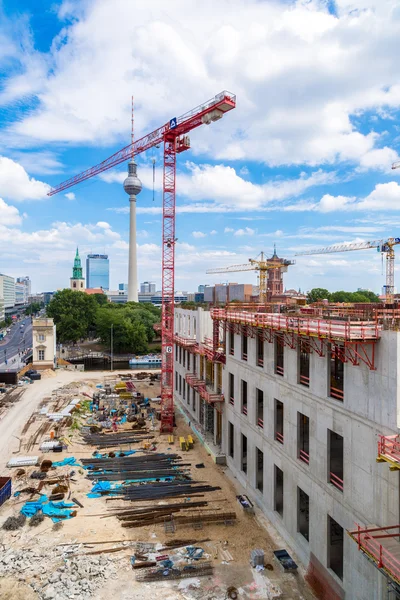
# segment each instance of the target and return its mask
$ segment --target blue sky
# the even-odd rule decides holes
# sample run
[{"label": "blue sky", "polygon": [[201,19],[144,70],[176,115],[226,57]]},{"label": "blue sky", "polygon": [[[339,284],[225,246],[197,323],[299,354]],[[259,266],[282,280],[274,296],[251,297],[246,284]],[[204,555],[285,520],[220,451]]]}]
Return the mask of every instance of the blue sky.
[{"label": "blue sky", "polygon": [[[400,223],[399,171],[391,171],[391,163],[398,159],[400,92],[397,65],[400,46],[400,9],[397,0],[219,0],[203,0],[201,12],[195,0],[112,0],[66,0],[60,3],[41,0],[0,1],[0,271],[16,276],[30,274],[35,292],[67,287],[77,244],[83,257],[90,251],[110,254],[112,288],[127,280],[128,199],[122,188],[125,164],[49,199],[48,188],[95,164],[129,143],[131,95],[135,96],[135,134],[139,137],[226,89],[237,95],[237,108],[218,122],[191,132],[191,150],[178,156],[176,289],[194,291],[200,283],[233,281],[257,283],[255,273],[206,276],[206,269],[244,263],[262,250],[271,255],[276,242],[278,255],[293,259],[296,252],[335,244],[397,236]],[[363,286],[379,292],[384,282],[381,256],[372,250],[300,257],[286,275],[285,286],[306,290],[315,287],[353,290]],[[160,282],[162,156],[157,149],[138,157],[138,172],[144,187],[138,199],[138,253],[139,279]],[[157,167],[153,202],[152,160]]]}]

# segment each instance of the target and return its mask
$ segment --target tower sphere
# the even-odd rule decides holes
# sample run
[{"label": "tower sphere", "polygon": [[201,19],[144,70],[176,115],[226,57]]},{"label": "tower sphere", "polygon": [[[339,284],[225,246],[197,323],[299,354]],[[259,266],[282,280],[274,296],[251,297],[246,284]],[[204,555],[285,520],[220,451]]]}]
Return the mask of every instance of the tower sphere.
[{"label": "tower sphere", "polygon": [[125,179],[123,184],[124,190],[129,196],[136,196],[141,192],[142,188],[142,184],[140,180],[137,176],[137,165],[132,158],[128,163],[128,177]]}]

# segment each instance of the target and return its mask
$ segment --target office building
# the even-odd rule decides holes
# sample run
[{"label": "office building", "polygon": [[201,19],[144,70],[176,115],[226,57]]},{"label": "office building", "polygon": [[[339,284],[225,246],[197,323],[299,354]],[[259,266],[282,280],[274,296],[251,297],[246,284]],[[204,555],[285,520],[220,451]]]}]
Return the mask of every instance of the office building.
[{"label": "office building", "polygon": [[86,284],[89,289],[100,288],[107,290],[109,289],[109,260],[108,255],[102,254],[88,254],[86,261]]},{"label": "office building", "polygon": [[5,311],[7,314],[7,309],[13,309],[15,305],[15,279],[12,277],[4,274],[0,274],[0,298],[3,298]]},{"label": "office building", "polygon": [[28,304],[29,302],[29,298],[31,295],[31,281],[28,275],[23,277],[18,277],[16,280],[17,283],[25,285],[24,286],[24,304]]},{"label": "office building", "polygon": [[400,487],[399,483],[400,453],[399,419],[400,409],[400,335],[396,313],[371,317],[367,310],[359,321],[345,320],[334,312],[303,315],[299,306],[296,313],[259,313],[241,306],[224,308],[175,309],[175,368],[174,394],[178,407],[201,437],[208,452],[216,462],[226,464],[251,499],[267,517],[306,569],[306,578],[320,599],[385,600],[396,597],[400,551]]},{"label": "office building", "polygon": [[154,282],[150,282],[146,281],[140,284],[140,293],[143,294],[147,293],[154,294],[156,293],[156,285]]},{"label": "office building", "polygon": [[120,290],[111,291],[113,290],[107,290],[105,293],[109,301],[109,302],[121,304],[122,303],[126,303],[128,300],[128,291],[119,289]]},{"label": "office building", "polygon": [[126,291],[127,293],[128,289],[128,284],[124,283],[120,283],[118,287],[119,290],[122,291]]},{"label": "office building", "polygon": [[27,302],[26,288],[24,283],[19,283],[17,280],[15,283],[15,306],[22,306],[28,303]]},{"label": "office building", "polygon": [[205,289],[206,285],[202,285],[204,284],[198,286],[198,293],[204,294]]},{"label": "office building", "polygon": [[224,304],[234,300],[244,302],[250,302],[252,298],[258,293],[258,288],[250,284],[227,283],[229,284],[216,284],[213,286],[205,286],[204,297],[205,302],[221,304],[220,303]]}]

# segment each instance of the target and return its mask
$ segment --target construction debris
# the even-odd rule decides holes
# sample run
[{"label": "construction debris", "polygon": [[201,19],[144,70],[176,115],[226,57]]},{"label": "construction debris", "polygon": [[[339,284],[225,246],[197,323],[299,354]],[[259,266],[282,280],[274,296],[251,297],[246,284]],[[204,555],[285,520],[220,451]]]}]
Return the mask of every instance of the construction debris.
[{"label": "construction debris", "polygon": [[9,531],[11,531],[19,529],[25,524],[26,520],[26,516],[22,514],[21,514],[16,517],[12,516],[7,518],[5,522],[3,523],[2,528],[3,529]]}]

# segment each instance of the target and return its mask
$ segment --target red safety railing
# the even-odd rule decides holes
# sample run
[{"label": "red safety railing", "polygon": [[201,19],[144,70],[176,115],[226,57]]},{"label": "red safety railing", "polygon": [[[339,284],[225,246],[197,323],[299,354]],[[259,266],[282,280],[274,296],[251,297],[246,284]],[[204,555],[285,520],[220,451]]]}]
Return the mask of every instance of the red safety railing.
[{"label": "red safety railing", "polygon": [[285,375],[284,374],[284,368],[280,366],[276,366],[275,369],[275,373],[281,376]]},{"label": "red safety railing", "polygon": [[[400,525],[377,528],[363,528],[356,523],[357,529],[352,531],[348,531],[349,536],[357,543],[359,549],[366,553],[376,564],[379,569],[383,569],[390,578],[400,584],[400,557],[393,554],[393,544],[390,551],[383,546],[378,540],[387,538],[390,539],[398,538],[400,535]],[[388,533],[393,530],[397,530],[393,533]],[[399,545],[399,556],[400,554],[400,543]]]},{"label": "red safety railing", "polygon": [[343,401],[344,399],[344,391],[334,387],[331,384],[330,389],[330,396],[336,399]]},{"label": "red safety railing", "polygon": [[232,397],[229,398],[229,403],[232,405],[234,405],[234,398]]},{"label": "red safety railing", "polygon": [[234,348],[229,348],[229,355],[234,356]]},{"label": "red safety railing", "polygon": [[290,332],[300,335],[313,336],[320,338],[334,339],[344,341],[361,340],[359,341],[379,339],[382,327],[377,321],[350,321],[332,320],[320,318],[313,316],[304,316],[298,317],[272,313],[257,313],[231,309],[217,308],[211,308],[211,318],[249,325],[259,328],[271,328],[277,331]]},{"label": "red safety railing", "polygon": [[309,387],[309,383],[310,379],[304,375],[300,375],[299,382],[300,384],[304,386]]},{"label": "red safety railing", "polygon": [[342,479],[336,475],[334,473],[330,472],[330,483],[332,484],[338,489],[339,489],[342,493],[344,488],[343,485],[343,479]]},{"label": "red safety railing", "polygon": [[284,439],[283,434],[282,434],[279,432],[275,432],[275,440],[282,444],[284,444]]},{"label": "red safety railing", "polygon": [[243,353],[242,351],[242,359],[243,361],[247,361],[247,353]]},{"label": "red safety railing", "polygon": [[247,415],[247,406],[242,406],[242,414]]},{"label": "red safety railing", "polygon": [[174,339],[175,343],[184,347],[188,347],[195,346],[197,342],[196,341],[195,339],[189,338],[175,334]]},{"label": "red safety railing", "polygon": [[263,367],[264,365],[264,359],[260,357],[257,357],[257,366]]},{"label": "red safety railing", "polygon": [[298,458],[302,461],[306,463],[308,466],[309,462],[309,454],[306,452],[300,449]]},{"label": "red safety railing", "polygon": [[264,428],[264,424],[263,419],[259,418],[258,417],[257,424],[260,428]]},{"label": "red safety railing", "polygon": [[386,457],[391,460],[400,463],[400,436],[398,435],[387,436],[379,435],[378,444],[378,456]]}]

